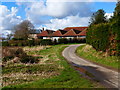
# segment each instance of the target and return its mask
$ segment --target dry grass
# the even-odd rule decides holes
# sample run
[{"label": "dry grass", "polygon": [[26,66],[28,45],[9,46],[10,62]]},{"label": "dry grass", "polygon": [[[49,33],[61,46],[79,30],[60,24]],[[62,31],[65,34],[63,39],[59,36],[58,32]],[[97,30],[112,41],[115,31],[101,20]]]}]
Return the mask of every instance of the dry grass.
[{"label": "dry grass", "polygon": [[46,48],[51,47],[49,46],[37,46],[29,47],[27,46],[22,49],[26,52],[35,51],[39,51]]},{"label": "dry grass", "polygon": [[[45,53],[47,49],[51,48],[51,46],[36,46],[32,47],[23,47],[23,49],[27,54],[32,56],[38,58],[39,62],[35,64],[31,64],[29,63],[25,64],[18,61],[19,62],[14,62],[14,59],[8,61],[4,63],[3,72],[3,76],[2,74],[3,80],[2,86],[5,87],[3,86],[14,85],[19,84],[32,82],[38,80],[51,77],[52,76],[60,75],[59,74],[58,70],[62,69],[64,68],[60,65],[56,65],[58,64],[55,62],[59,60],[55,53],[52,53],[52,52],[48,54],[42,54],[41,51],[44,52],[45,50]],[[5,49],[3,50],[12,49],[7,47],[8,48],[3,48]],[[18,47],[16,47],[12,48],[13,49]],[[10,55],[10,54],[11,53],[7,54]]]}]

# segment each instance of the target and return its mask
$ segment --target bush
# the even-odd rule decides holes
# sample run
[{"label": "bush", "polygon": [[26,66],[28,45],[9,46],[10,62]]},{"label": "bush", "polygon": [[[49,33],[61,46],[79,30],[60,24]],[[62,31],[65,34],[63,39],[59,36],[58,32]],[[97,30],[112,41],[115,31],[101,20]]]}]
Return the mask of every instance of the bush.
[{"label": "bush", "polygon": [[57,44],[58,44],[57,40],[55,38],[53,42],[55,46]]},{"label": "bush", "polygon": [[20,58],[28,56],[27,55],[23,50],[22,48],[18,48],[15,52],[14,54],[15,56]]},{"label": "bush", "polygon": [[23,50],[22,48],[8,47],[10,48],[6,47],[3,47],[2,54],[3,62],[5,62],[14,58],[15,57],[19,57],[19,58],[27,56],[26,55],[26,54]]},{"label": "bush", "polygon": [[12,40],[25,40],[27,39],[21,38],[12,38]]},{"label": "bush", "polygon": [[18,57],[21,62],[24,63],[37,63],[38,61],[38,59],[31,56],[29,56],[24,52],[22,48],[18,48],[12,47],[8,48],[4,47],[2,52],[3,54],[2,58],[3,57],[2,61],[4,62],[8,62],[7,61],[12,59],[16,57]]},{"label": "bush", "polygon": [[68,39],[69,43],[73,43],[73,42],[72,38],[70,38]]},{"label": "bush", "polygon": [[6,62],[14,58],[14,56],[7,56],[3,58],[2,61],[5,62]]},{"label": "bush", "polygon": [[28,41],[28,46],[34,46],[35,44],[34,40],[28,40],[27,43]]},{"label": "bush", "polygon": [[103,24],[94,25],[90,27],[89,27],[86,38],[87,39],[87,43],[93,46],[96,50],[105,52],[107,49],[109,45],[109,29],[110,25],[108,24],[107,24],[101,23]]},{"label": "bush", "polygon": [[27,56],[25,57],[21,57],[20,61],[23,63],[33,63],[31,64],[35,63],[38,63],[38,59],[31,56]]},{"label": "bush", "polygon": [[68,39],[66,38],[59,38],[58,40],[58,44],[67,44],[68,43]]},{"label": "bush", "polygon": [[52,45],[53,43],[51,39],[43,39],[40,41],[40,45]]},{"label": "bush", "polygon": [[2,46],[9,46],[9,45],[8,41],[3,41],[2,44]]},{"label": "bush", "polygon": [[34,42],[35,45],[40,45],[40,41],[42,40],[39,39],[35,39]]}]

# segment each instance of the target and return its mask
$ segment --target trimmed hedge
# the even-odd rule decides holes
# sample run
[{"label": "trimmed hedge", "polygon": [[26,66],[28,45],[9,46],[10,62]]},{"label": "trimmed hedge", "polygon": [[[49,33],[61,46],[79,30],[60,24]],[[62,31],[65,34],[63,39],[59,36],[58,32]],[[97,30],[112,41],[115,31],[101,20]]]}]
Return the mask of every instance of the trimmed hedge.
[{"label": "trimmed hedge", "polygon": [[96,25],[89,27],[91,28],[88,28],[87,36],[86,37],[87,43],[93,46],[96,50],[105,52],[109,45],[109,26],[111,25],[107,24],[102,24],[104,23]]},{"label": "trimmed hedge", "polygon": [[67,44],[69,42],[67,38],[59,38],[58,40],[58,44]]},{"label": "trimmed hedge", "polygon": [[118,26],[118,22],[114,22],[110,23],[103,23],[95,25],[90,26],[88,29],[86,39],[88,44],[92,45],[94,49],[95,48],[97,51],[101,51],[106,52],[110,55],[118,55],[119,57],[120,53],[120,32],[119,30],[120,26]]},{"label": "trimmed hedge", "polygon": [[2,41],[2,46],[9,46],[9,45],[8,41]]},{"label": "trimmed hedge", "polygon": [[16,40],[4,41],[2,42],[2,46],[31,46],[40,45],[40,40],[39,39],[33,40],[35,39],[31,40]]},{"label": "trimmed hedge", "polygon": [[29,46],[42,45],[51,45],[62,44],[75,43],[86,43],[86,39],[76,38],[68,38],[70,39],[64,38],[59,38],[58,40],[54,39],[53,41],[50,39],[37,39],[33,40],[35,39],[31,40],[13,40],[1,42],[4,44],[1,46]]},{"label": "trimmed hedge", "polygon": [[41,45],[52,45],[53,43],[51,39],[41,39],[40,44]]},{"label": "trimmed hedge", "polygon": [[86,43],[86,39],[84,38],[68,38],[70,39],[64,38],[59,38],[58,40],[58,44],[62,44],[73,43]]}]

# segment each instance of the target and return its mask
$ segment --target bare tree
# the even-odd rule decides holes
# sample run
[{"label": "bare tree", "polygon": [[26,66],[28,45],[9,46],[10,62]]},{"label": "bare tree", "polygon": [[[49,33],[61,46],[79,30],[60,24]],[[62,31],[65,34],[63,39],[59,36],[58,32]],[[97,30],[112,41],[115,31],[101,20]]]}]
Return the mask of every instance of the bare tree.
[{"label": "bare tree", "polygon": [[21,39],[21,38],[24,39],[28,39],[29,33],[30,35],[30,30],[34,29],[34,27],[32,23],[28,20],[24,20],[24,21],[14,27],[15,31],[14,38]]}]

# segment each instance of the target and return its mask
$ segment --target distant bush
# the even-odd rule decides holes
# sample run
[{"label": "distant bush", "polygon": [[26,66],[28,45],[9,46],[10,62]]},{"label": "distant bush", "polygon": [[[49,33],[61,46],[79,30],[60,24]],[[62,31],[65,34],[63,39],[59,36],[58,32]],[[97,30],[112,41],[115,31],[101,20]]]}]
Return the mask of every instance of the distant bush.
[{"label": "distant bush", "polygon": [[85,39],[77,38],[68,38],[70,39],[64,38],[61,38],[57,39],[59,40],[55,39],[53,41],[50,39],[39,39],[25,40],[20,40],[16,39],[18,40],[14,39],[16,40],[11,40],[2,42],[3,45],[1,46],[29,46],[42,45],[54,45],[61,44],[74,43],[84,43],[87,41]]},{"label": "distant bush", "polygon": [[3,58],[2,61],[5,62],[6,62],[14,58],[14,56],[7,56]]},{"label": "distant bush", "polygon": [[7,48],[8,47],[3,47],[2,54],[2,56],[4,59],[14,57],[23,57],[27,55],[23,50],[22,48],[17,48],[13,47]]},{"label": "distant bush", "polygon": [[27,39],[21,38],[12,38],[12,40],[25,40]]},{"label": "distant bush", "polygon": [[38,61],[38,59],[34,57],[30,56],[29,56],[24,52],[22,48],[12,47],[6,48],[8,47],[4,47],[2,53],[3,53],[2,57],[2,61],[5,62],[6,62],[15,58],[15,57],[19,58],[19,61],[23,63],[37,63]]},{"label": "distant bush", "polygon": [[31,64],[35,63],[38,63],[38,59],[34,57],[30,56],[25,56],[27,57],[21,57],[20,61],[23,63],[33,63]]},{"label": "distant bush", "polygon": [[40,45],[52,45],[53,43],[51,39],[43,39],[40,41]]},{"label": "distant bush", "polygon": [[42,40],[39,39],[35,39],[34,42],[35,45],[40,45],[40,41]]},{"label": "distant bush", "polygon": [[59,38],[58,40],[58,44],[67,44],[68,43],[68,39],[66,38]]},{"label": "distant bush", "polygon": [[9,45],[8,41],[3,41],[2,44],[2,46],[9,46]]},{"label": "distant bush", "polygon": [[59,43],[58,42],[55,38],[53,41],[54,46],[55,45]]},{"label": "distant bush", "polygon": [[31,40],[18,40],[14,39],[16,40],[3,41],[2,44],[2,46],[31,46],[40,45],[40,39],[37,39],[33,40],[35,39]]},{"label": "distant bush", "polygon": [[34,40],[28,40],[27,43],[28,41],[28,46],[34,46],[35,45]]}]

